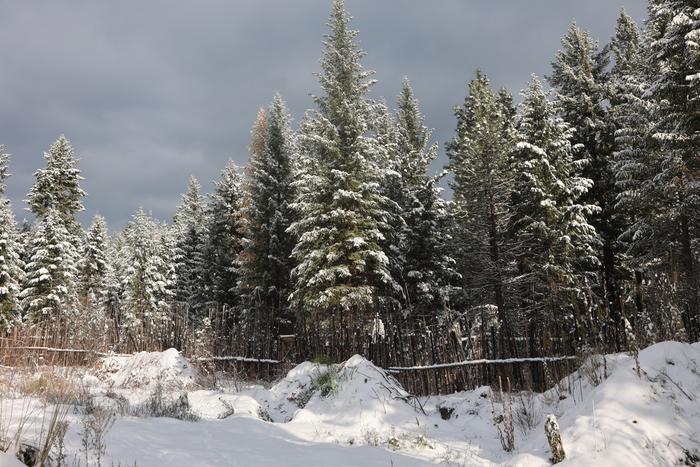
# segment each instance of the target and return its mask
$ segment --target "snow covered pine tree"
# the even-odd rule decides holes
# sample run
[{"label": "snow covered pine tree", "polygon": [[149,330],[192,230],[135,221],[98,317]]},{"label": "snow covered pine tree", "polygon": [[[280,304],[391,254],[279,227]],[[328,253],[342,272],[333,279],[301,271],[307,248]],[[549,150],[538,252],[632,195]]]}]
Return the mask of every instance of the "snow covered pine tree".
[{"label": "snow covered pine tree", "polygon": [[298,310],[308,310],[316,319],[327,320],[334,316],[340,321],[357,322],[362,316],[376,312],[383,296],[399,287],[389,273],[387,254],[381,249],[382,233],[388,227],[389,215],[387,208],[389,200],[378,191],[381,173],[374,148],[376,142],[370,133],[373,125],[371,107],[365,94],[373,82],[367,78],[371,73],[363,69],[359,61],[363,55],[355,43],[356,31],[349,29],[349,17],[341,0],[335,0],[329,24],[331,31],[326,37],[324,54],[321,59],[322,71],[318,76],[324,95],[316,98],[319,110],[308,114],[302,125],[300,148],[301,175],[295,185],[299,192],[293,207],[298,213],[298,218],[289,229],[299,238],[292,255],[300,262],[293,270],[295,285],[291,298]]}]

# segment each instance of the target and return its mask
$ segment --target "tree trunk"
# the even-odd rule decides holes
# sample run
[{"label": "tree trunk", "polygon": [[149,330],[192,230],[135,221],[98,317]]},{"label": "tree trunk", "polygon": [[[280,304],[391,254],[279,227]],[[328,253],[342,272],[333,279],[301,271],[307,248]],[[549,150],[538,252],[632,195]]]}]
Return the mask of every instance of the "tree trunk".
[{"label": "tree trunk", "polygon": [[606,304],[610,312],[613,324],[613,335],[616,351],[621,351],[622,343],[620,338],[622,322],[619,296],[620,294],[615,276],[616,272],[615,257],[613,245],[614,240],[605,238],[603,244],[603,269]]},{"label": "tree trunk", "polygon": [[698,328],[700,325],[700,307],[697,288],[699,282],[696,276],[690,231],[689,220],[687,214],[682,214],[680,219],[681,225],[681,263],[682,292],[685,297],[685,307],[687,315],[687,331],[690,342],[695,342],[698,338]]}]

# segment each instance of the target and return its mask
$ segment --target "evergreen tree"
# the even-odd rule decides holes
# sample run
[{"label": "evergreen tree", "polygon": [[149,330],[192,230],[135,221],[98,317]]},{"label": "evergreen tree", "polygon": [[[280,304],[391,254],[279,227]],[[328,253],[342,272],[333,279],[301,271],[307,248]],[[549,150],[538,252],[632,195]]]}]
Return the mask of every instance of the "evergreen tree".
[{"label": "evergreen tree", "polygon": [[577,167],[571,143],[572,129],[557,116],[555,107],[549,100],[540,80],[535,76],[524,93],[518,120],[518,142],[513,156],[516,176],[513,194],[512,234],[518,249],[517,260],[520,286],[518,295],[524,306],[531,329],[551,329],[556,326],[563,327],[565,332],[572,332],[576,314],[580,316],[584,293],[583,266],[597,265],[596,248],[599,241],[594,227],[588,223],[588,218],[599,209],[594,206],[580,203],[580,199],[592,187],[592,181],[575,175]]},{"label": "evergreen tree", "polygon": [[108,265],[106,256],[107,240],[107,225],[105,219],[98,214],[93,219],[92,223],[85,236],[81,258],[79,265],[81,296],[85,298],[91,295],[95,297],[101,297],[103,294],[103,287]]},{"label": "evergreen tree", "polygon": [[47,164],[45,168],[35,172],[36,181],[32,187],[27,200],[30,211],[39,217],[46,216],[49,210],[53,210],[64,223],[69,232],[77,237],[80,231],[80,227],[75,218],[75,214],[84,209],[81,200],[86,194],[80,187],[80,171],[77,167],[77,161],[70,143],[62,134],[44,155]]},{"label": "evergreen tree", "polygon": [[33,232],[23,289],[21,293],[22,305],[27,321],[31,324],[44,324],[50,322],[66,322],[74,316],[77,304],[77,292],[75,286],[77,282],[76,250],[73,242],[74,238],[68,231],[60,214],[49,208],[44,214]]},{"label": "evergreen tree", "polygon": [[451,285],[458,277],[455,269],[455,261],[447,252],[447,233],[445,229],[447,214],[445,201],[440,197],[439,177],[428,177],[429,166],[437,155],[437,144],[430,145],[431,132],[426,126],[409,81],[405,79],[399,96],[397,110],[397,170],[400,176],[402,194],[398,200],[401,204],[400,216],[405,222],[403,229],[401,245],[408,310],[412,317],[433,319],[446,312]]},{"label": "evergreen tree", "polygon": [[423,115],[420,113],[419,103],[415,96],[409,81],[406,77],[402,84],[402,89],[398,99],[397,108],[397,150],[401,162],[397,168],[400,172],[403,184],[408,191],[424,185],[428,170],[437,155],[437,144],[430,145],[431,131],[426,127]]},{"label": "evergreen tree", "polygon": [[294,269],[295,287],[292,299],[299,309],[309,309],[322,319],[337,311],[346,312],[350,319],[359,317],[360,313],[372,311],[386,291],[396,287],[388,268],[388,258],[380,246],[389,218],[386,208],[388,201],[379,191],[380,170],[375,157],[376,142],[369,133],[371,129],[371,106],[365,95],[372,82],[360,63],[363,54],[354,42],[357,32],[349,29],[349,17],[341,0],[335,0],[329,26],[331,30],[325,41],[325,51],[321,60],[322,72],[318,76],[324,95],[316,98],[319,111],[309,114],[302,126],[301,145],[301,175],[295,186],[300,190],[295,205],[299,218],[290,228],[299,238],[292,255],[300,262]]},{"label": "evergreen tree", "polygon": [[0,332],[9,332],[10,329],[21,321],[21,311],[19,299],[20,287],[23,277],[23,264],[20,257],[20,247],[15,220],[12,210],[10,200],[5,197],[5,180],[8,176],[9,155],[5,153],[4,146],[0,145]]},{"label": "evergreen tree", "polygon": [[700,165],[700,117],[697,111],[700,100],[700,69],[698,59],[698,44],[700,21],[697,2],[690,0],[655,0],[650,3],[649,31],[651,54],[659,73],[655,75],[651,87],[653,99],[658,107],[652,131],[656,142],[654,189],[650,194],[654,204],[644,220],[645,231],[651,240],[648,255],[663,259],[674,283],[677,278],[678,304],[683,311],[686,326],[690,339],[695,340],[700,336],[700,270],[697,240],[700,236]]},{"label": "evergreen tree", "polygon": [[633,224],[634,212],[639,212],[641,205],[647,201],[642,194],[650,188],[644,185],[650,180],[648,155],[650,148],[648,143],[651,121],[651,105],[645,97],[645,92],[649,87],[646,62],[648,55],[637,26],[629,15],[623,10],[618,18],[615,36],[611,42],[611,48],[614,59],[614,65],[611,72],[611,87],[610,116],[615,128],[614,172],[617,191],[617,199],[616,210],[629,219],[626,224]]},{"label": "evergreen tree", "polygon": [[377,169],[381,172],[379,191],[386,199],[385,209],[388,213],[386,227],[381,233],[383,237],[379,243],[380,248],[386,253],[388,261],[388,269],[398,287],[385,290],[385,308],[402,308],[404,316],[408,314],[404,275],[405,259],[405,252],[402,246],[402,241],[406,224],[403,217],[404,206],[410,204],[407,198],[408,193],[405,188],[401,173],[402,160],[398,148],[398,130],[395,119],[384,100],[374,105],[374,130],[375,156],[377,163]]},{"label": "evergreen tree", "polygon": [[29,247],[31,243],[32,225],[24,218],[19,224],[17,230],[17,234],[18,252],[20,259],[22,265],[26,265],[28,261],[29,253]]},{"label": "evergreen tree", "polygon": [[202,305],[206,300],[204,293],[204,244],[206,239],[205,204],[204,198],[201,194],[201,189],[197,179],[191,176],[187,190],[182,196],[181,202],[174,217],[173,232],[175,243],[174,269],[176,280],[174,286],[174,300],[188,304],[196,320],[202,317],[198,315]]},{"label": "evergreen tree", "polygon": [[609,47],[599,50],[597,42],[590,37],[589,33],[573,23],[562,41],[562,47],[552,64],[553,70],[549,80],[556,90],[561,115],[574,131],[573,143],[581,170],[580,175],[593,181],[593,185],[584,198],[584,202],[596,205],[600,208],[591,220],[602,240],[599,257],[602,268],[601,298],[611,319],[604,323],[608,336],[619,350],[625,338],[621,312],[620,280],[622,275],[620,266],[622,246],[618,239],[625,229],[624,219],[615,212],[616,194],[612,159],[614,132],[606,111],[606,102],[609,98],[608,75],[607,70],[610,60]]},{"label": "evergreen tree", "polygon": [[205,288],[210,298],[218,303],[226,306],[231,309],[238,304],[238,295],[235,289],[238,279],[238,267],[236,262],[241,250],[241,221],[243,197],[242,180],[239,169],[234,162],[230,160],[221,174],[219,181],[215,182],[215,190],[211,196],[207,210],[208,227],[204,253],[204,276]]},{"label": "evergreen tree", "polygon": [[502,96],[496,95],[490,88],[488,78],[482,73],[477,71],[477,77],[469,84],[469,93],[463,106],[455,109],[457,124],[456,136],[447,145],[450,169],[454,175],[451,185],[454,191],[454,208],[457,221],[454,248],[458,255],[459,271],[464,279],[464,286],[472,305],[496,305],[501,328],[501,349],[505,352],[505,341],[512,332],[511,313],[507,308],[506,283],[510,273],[509,266],[512,260],[511,246],[506,232],[510,221],[509,203],[513,184],[513,174],[508,161],[514,141],[512,122],[512,104],[507,105]]},{"label": "evergreen tree", "polygon": [[633,19],[623,10],[618,18],[616,31],[611,43],[614,64],[610,76],[610,102],[609,115],[615,130],[613,165],[617,198],[615,208],[617,215],[623,218],[627,229],[621,234],[620,241],[626,250],[625,264],[633,273],[634,279],[624,296],[623,303],[634,303],[634,309],[626,312],[631,324],[638,329],[652,323],[648,318],[641,319],[641,315],[646,315],[643,293],[643,277],[647,269],[651,238],[645,233],[647,216],[653,209],[655,185],[654,177],[658,170],[652,137],[652,128],[656,104],[647,95],[651,78],[655,72],[648,45],[640,33]]},{"label": "evergreen tree", "polygon": [[81,177],[71,144],[62,134],[44,155],[46,167],[35,172],[36,180],[28,195],[29,210],[37,216],[39,224],[32,234],[26,261],[26,278],[22,293],[22,305],[31,323],[48,320],[66,323],[76,315],[78,284],[77,264],[80,258],[78,248],[82,230],[75,217],[76,213],[84,209],[81,200],[86,194],[80,187]]},{"label": "evergreen tree", "polygon": [[409,315],[414,318],[422,318],[431,321],[438,319],[444,323],[451,318],[449,311],[450,296],[457,290],[456,284],[461,276],[456,270],[456,261],[448,250],[451,240],[447,228],[449,224],[447,204],[440,194],[441,190],[437,185],[441,177],[425,177],[423,183],[412,192],[412,205],[403,215],[408,227],[403,238],[403,247],[405,251],[405,275]]},{"label": "evergreen tree", "polygon": [[120,231],[108,239],[105,250],[105,254],[107,261],[105,270],[102,290],[101,303],[105,316],[109,321],[117,341],[120,341],[120,335],[122,319],[122,303],[125,293],[126,278],[129,265],[129,251],[125,231]]},{"label": "evergreen tree", "polygon": [[294,197],[293,181],[294,177],[293,163],[294,143],[289,123],[289,116],[282,98],[277,94],[266,112],[261,113],[262,118],[257,121],[254,127],[251,148],[251,158],[246,168],[248,179],[246,185],[246,203],[243,214],[245,220],[239,274],[238,289],[241,295],[243,313],[249,324],[256,323],[257,330],[263,337],[263,341],[268,342],[278,333],[293,333],[293,315],[290,310],[288,299],[291,287],[290,275],[293,265],[291,254],[296,240],[288,230],[292,221],[291,203]]},{"label": "evergreen tree", "polygon": [[172,248],[173,242],[166,227],[153,219],[140,208],[134,215],[124,231],[125,251],[127,255],[127,266],[124,272],[124,293],[122,301],[122,327],[124,339],[128,339],[136,348],[142,348],[145,338],[162,338],[160,331],[169,318],[167,302],[173,297],[171,289],[174,278],[172,262]]}]

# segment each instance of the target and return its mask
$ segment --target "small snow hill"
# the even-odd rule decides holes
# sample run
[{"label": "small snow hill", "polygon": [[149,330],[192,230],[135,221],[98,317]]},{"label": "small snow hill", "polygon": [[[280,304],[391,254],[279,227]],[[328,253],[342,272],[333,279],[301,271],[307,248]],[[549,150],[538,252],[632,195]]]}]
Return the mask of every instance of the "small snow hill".
[{"label": "small snow hill", "polygon": [[161,385],[163,389],[170,391],[177,390],[187,390],[196,388],[198,375],[197,371],[186,357],[174,348],[161,352],[141,352],[131,355],[116,355],[103,358],[97,362],[95,374],[98,378],[112,387],[120,389],[152,389],[157,385]]},{"label": "small snow hill", "polygon": [[[572,376],[574,383],[570,394],[564,393],[556,388],[543,395],[543,409],[558,416],[567,457],[561,466],[651,466],[700,465],[700,343],[690,344],[675,342],[661,342],[642,350],[639,355],[640,376],[637,376],[634,358],[625,354],[607,356],[608,377],[596,385],[586,376],[588,363]],[[509,462],[514,465],[535,466],[547,466],[548,449],[544,434],[539,429],[520,443],[521,450],[530,452],[517,454]]]}]

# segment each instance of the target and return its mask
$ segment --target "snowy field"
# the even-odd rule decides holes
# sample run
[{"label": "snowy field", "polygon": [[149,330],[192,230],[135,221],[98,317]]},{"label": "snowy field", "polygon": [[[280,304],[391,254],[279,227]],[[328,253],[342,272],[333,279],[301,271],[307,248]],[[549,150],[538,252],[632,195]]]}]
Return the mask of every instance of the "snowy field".
[{"label": "snowy field", "polygon": [[[105,432],[102,465],[169,467],[188,466],[413,466],[436,465],[459,466],[550,466],[548,446],[542,426],[548,414],[557,415],[568,460],[560,465],[579,466],[645,466],[694,465],[700,452],[700,346],[665,341],[640,352],[641,378],[636,375],[634,358],[624,354],[589,360],[582,369],[545,394],[515,393],[512,399],[515,427],[515,451],[504,453],[492,422],[492,404],[486,387],[447,396],[413,398],[382,371],[358,355],[335,367],[303,362],[270,388],[220,378],[215,382],[200,375],[191,364],[174,350],[103,359],[95,368],[82,373],[54,368],[54,376],[2,368],[1,436],[10,439],[24,420],[23,441],[35,444],[52,413],[52,391],[70,392],[75,402],[67,410],[68,429],[64,442],[65,465],[98,465],[94,448],[83,449],[86,413],[105,413],[100,407],[119,414]],[[11,454],[0,456],[0,466],[22,466]],[[496,410],[499,414],[503,407],[496,401]]]}]

